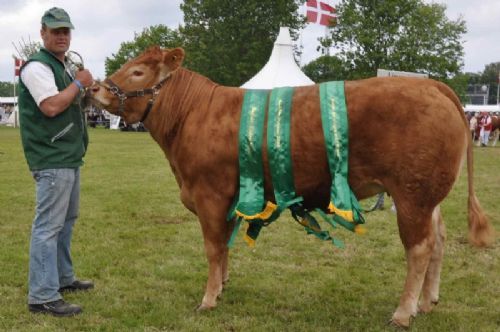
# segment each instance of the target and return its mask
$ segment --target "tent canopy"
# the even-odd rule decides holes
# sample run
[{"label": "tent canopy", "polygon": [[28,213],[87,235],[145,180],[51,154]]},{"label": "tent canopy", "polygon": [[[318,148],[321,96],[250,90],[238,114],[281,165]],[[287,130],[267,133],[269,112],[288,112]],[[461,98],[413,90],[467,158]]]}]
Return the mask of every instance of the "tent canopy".
[{"label": "tent canopy", "polygon": [[498,105],[483,105],[467,104],[466,106],[465,104],[464,111],[467,112],[487,112],[489,113],[500,112],[500,104]]},{"label": "tent canopy", "polygon": [[0,104],[4,105],[5,104],[12,105],[17,104],[17,97],[0,97]]},{"label": "tent canopy", "polygon": [[303,73],[295,61],[293,54],[293,46],[288,27],[281,27],[279,34],[274,44],[274,48],[268,61],[264,67],[251,79],[241,86],[242,88],[253,89],[271,89],[276,87],[293,86],[302,86],[315,84],[312,80]]}]

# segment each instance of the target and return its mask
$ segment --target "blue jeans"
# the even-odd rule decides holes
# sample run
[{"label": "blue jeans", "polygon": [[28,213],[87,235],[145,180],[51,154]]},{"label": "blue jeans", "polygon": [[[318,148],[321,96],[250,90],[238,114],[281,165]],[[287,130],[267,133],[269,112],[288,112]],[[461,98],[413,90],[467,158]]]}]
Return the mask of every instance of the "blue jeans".
[{"label": "blue jeans", "polygon": [[480,136],[481,135],[480,139],[482,144],[487,145],[489,140],[490,132],[490,131],[481,130]]},{"label": "blue jeans", "polygon": [[49,169],[31,172],[36,182],[36,209],[32,229],[30,248],[29,277],[29,285],[28,304],[37,304],[54,301],[62,298],[58,292],[59,288],[69,285],[75,280],[70,251],[70,246],[73,226],[77,218],[79,209],[80,175],[79,168],[73,169]]}]

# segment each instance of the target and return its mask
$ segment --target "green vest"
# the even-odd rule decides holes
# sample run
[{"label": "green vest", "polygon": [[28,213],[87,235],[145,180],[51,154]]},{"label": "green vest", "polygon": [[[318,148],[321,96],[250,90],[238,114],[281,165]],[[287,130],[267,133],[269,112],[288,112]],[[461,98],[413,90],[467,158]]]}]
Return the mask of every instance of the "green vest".
[{"label": "green vest", "polygon": [[[44,115],[35,102],[29,91],[20,78],[19,83],[19,113],[22,143],[26,159],[31,171],[52,168],[75,168],[82,165],[88,142],[88,137],[84,115],[80,108],[80,97],[76,98],[66,110],[52,118]],[[61,92],[72,83],[73,79],[66,71],[63,63],[47,50],[42,48],[39,52],[30,57],[27,62],[38,61],[49,66],[54,74],[56,86]]]}]

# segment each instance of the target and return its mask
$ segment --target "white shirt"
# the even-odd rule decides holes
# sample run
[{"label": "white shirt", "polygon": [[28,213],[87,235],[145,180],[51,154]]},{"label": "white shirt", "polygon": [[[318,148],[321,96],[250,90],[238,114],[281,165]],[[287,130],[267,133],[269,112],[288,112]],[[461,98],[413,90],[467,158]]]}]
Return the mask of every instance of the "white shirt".
[{"label": "white shirt", "polygon": [[477,118],[474,116],[473,115],[470,121],[470,130],[475,130],[477,127]]},{"label": "white shirt", "polygon": [[54,74],[49,66],[39,61],[31,61],[22,69],[20,77],[38,106],[47,98],[57,95],[59,91],[56,85]]}]

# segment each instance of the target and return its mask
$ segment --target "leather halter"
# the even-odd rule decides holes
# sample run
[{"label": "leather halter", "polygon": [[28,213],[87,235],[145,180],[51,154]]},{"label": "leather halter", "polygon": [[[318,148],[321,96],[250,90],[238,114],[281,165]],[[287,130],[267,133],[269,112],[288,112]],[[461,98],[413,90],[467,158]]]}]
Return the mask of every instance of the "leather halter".
[{"label": "leather halter", "polygon": [[123,91],[120,87],[108,78],[103,81],[108,85],[102,85],[104,88],[119,99],[119,106],[118,111],[120,114],[124,114],[124,106],[125,102],[128,98],[143,97],[148,94],[151,95],[146,108],[140,121],[140,122],[144,122],[149,114],[162,86],[170,78],[171,74],[169,73],[167,77],[166,77],[157,84],[150,88],[143,89],[134,91],[128,92]]}]

